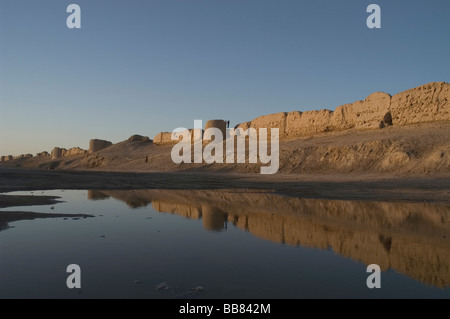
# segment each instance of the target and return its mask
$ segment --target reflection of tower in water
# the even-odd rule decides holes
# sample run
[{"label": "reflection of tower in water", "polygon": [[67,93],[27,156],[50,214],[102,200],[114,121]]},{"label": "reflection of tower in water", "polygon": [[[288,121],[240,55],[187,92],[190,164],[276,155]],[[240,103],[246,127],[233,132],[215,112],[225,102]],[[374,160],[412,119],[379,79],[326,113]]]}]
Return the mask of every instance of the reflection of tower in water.
[{"label": "reflection of tower in water", "polygon": [[88,199],[91,200],[102,200],[110,198],[110,196],[100,191],[94,190],[88,190],[87,195]]},{"label": "reflection of tower in water", "polygon": [[227,213],[226,213],[219,209],[210,205],[208,205],[202,204],[202,217],[203,225],[206,230],[219,231],[220,231],[227,228]]},{"label": "reflection of tower in water", "polygon": [[176,214],[190,219],[202,219],[203,226],[206,230],[213,231],[220,231],[227,228],[228,214],[222,210],[212,205],[205,204],[203,203],[197,206],[193,206],[189,204],[175,203],[167,202],[169,201],[152,200],[152,206],[156,211],[160,212]]}]

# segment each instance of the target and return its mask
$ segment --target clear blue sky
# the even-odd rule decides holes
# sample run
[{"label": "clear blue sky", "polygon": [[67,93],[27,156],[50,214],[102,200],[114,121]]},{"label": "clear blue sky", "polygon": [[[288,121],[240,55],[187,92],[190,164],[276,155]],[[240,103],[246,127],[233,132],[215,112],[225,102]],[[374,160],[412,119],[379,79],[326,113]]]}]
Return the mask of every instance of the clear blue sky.
[{"label": "clear blue sky", "polygon": [[[333,109],[339,105],[363,99],[372,92],[383,91],[392,94],[430,82],[439,81],[450,82],[450,0],[370,0],[320,0],[312,1],[290,0],[126,0],[93,1],[77,0],[0,0],[0,155],[34,153],[44,150],[50,151],[54,146],[87,148],[89,139],[98,138],[119,142],[136,133],[152,138],[160,131],[170,131],[177,127],[192,127],[194,119],[228,118],[233,126],[261,115],[292,110]],[[366,25],[366,7],[373,2],[381,6],[382,29],[368,29]],[[68,29],[66,25],[66,8],[71,2],[81,6],[81,29]]]}]

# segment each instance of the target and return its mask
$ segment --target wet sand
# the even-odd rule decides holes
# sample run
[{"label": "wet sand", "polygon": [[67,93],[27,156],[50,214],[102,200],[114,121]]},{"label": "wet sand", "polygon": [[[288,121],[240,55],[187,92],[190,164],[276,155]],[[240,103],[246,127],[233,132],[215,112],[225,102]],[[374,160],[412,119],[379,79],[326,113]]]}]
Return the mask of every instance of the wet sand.
[{"label": "wet sand", "polygon": [[[198,171],[190,172],[167,172],[157,173],[141,172],[137,173],[121,172],[77,171],[60,170],[62,171],[0,168],[0,192],[60,189],[119,190],[154,189],[183,190],[244,189],[257,189],[294,197],[325,199],[408,202],[435,202],[450,203],[450,178],[422,177],[402,177],[388,178],[375,175],[322,175],[280,174],[271,175],[207,172]],[[0,207],[8,206],[4,198],[0,197]],[[22,198],[20,203],[26,203],[28,199]]]}]

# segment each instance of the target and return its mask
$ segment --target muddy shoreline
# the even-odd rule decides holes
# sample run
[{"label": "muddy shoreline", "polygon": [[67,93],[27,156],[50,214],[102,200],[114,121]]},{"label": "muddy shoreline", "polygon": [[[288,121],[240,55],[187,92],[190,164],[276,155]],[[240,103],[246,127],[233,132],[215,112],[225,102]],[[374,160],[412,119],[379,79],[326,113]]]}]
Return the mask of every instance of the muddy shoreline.
[{"label": "muddy shoreline", "polygon": [[[118,172],[83,171],[57,171],[26,169],[18,169],[0,168],[0,192],[49,190],[54,189],[117,190],[154,189],[183,190],[251,189],[258,189],[284,195],[305,198],[401,202],[435,202],[450,203],[450,179],[445,177],[441,178],[431,177],[403,177],[389,178],[372,175],[296,175],[282,174],[270,175],[206,172],[175,172],[159,173],[144,172],[140,173]],[[2,202],[0,197],[0,207]]]}]

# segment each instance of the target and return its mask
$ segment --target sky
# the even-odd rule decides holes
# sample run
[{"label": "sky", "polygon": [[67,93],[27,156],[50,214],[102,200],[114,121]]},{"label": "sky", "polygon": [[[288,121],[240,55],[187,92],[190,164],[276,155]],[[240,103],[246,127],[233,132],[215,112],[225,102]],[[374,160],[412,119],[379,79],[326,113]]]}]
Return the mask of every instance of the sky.
[{"label": "sky", "polygon": [[[159,131],[171,131],[178,127],[193,127],[195,120],[223,119],[231,121],[231,126],[267,114],[297,110],[334,109],[340,105],[361,100],[377,90],[393,94],[430,82],[441,81],[450,82],[450,1],[446,0],[318,0],[312,1],[290,0],[69,0],[0,0],[0,155],[14,155],[52,150],[55,146],[68,148],[78,146],[87,150],[90,138],[99,138],[119,143],[135,133],[153,138]],[[381,7],[381,29],[369,29],[366,24],[367,6],[373,2]],[[81,11],[81,29],[69,29],[66,24],[68,4],[79,4]]]}]

